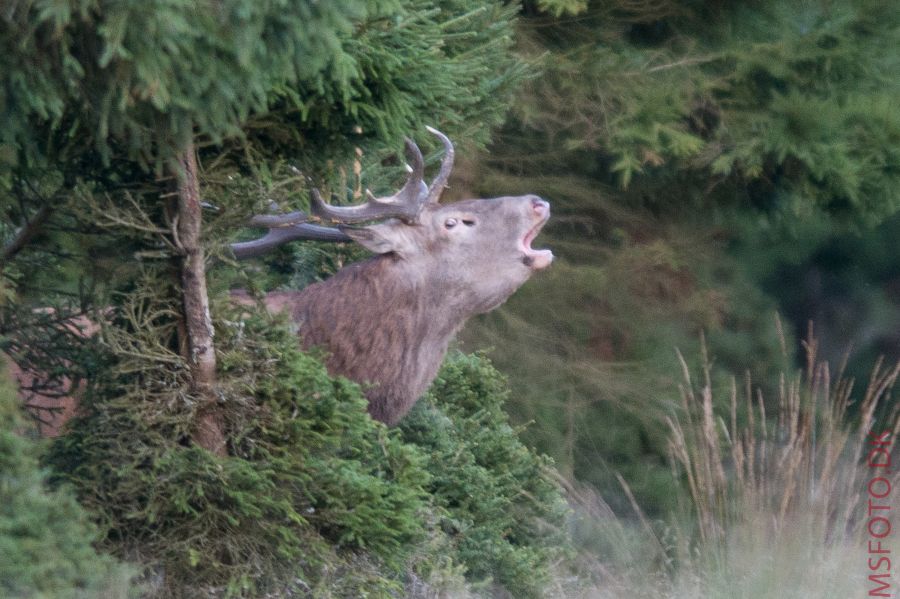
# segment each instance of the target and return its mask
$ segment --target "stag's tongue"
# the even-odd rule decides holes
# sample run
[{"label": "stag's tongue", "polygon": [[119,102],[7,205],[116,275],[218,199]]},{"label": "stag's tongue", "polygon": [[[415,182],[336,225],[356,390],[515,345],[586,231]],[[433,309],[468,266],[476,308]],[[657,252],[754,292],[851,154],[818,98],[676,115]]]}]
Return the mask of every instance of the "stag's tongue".
[{"label": "stag's tongue", "polygon": [[553,260],[553,255],[551,250],[547,249],[532,249],[531,244],[540,231],[544,223],[542,222],[530,230],[525,236],[523,240],[523,245],[527,263],[534,270],[540,270],[545,268],[551,264]]}]

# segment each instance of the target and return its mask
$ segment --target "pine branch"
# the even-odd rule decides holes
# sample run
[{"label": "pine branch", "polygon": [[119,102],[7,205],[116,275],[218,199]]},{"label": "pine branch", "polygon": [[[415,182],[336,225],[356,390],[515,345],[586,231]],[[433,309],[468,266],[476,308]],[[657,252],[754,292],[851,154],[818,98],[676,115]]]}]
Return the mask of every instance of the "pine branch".
[{"label": "pine branch", "polygon": [[52,211],[49,205],[44,205],[36,214],[21,227],[11,241],[3,247],[2,253],[0,253],[0,262],[7,262],[11,259],[27,245],[40,231],[52,213]]}]

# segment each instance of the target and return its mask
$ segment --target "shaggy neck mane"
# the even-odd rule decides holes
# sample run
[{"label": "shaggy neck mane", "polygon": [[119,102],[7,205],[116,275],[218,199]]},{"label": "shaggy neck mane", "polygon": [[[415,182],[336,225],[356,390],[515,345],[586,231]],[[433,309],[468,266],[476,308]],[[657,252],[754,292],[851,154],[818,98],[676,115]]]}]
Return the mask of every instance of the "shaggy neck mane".
[{"label": "shaggy neck mane", "polygon": [[450,341],[465,321],[465,317],[453,304],[452,294],[439,295],[422,293],[429,287],[418,280],[407,265],[394,255],[386,254],[346,267],[328,280],[312,285],[301,291],[269,294],[267,302],[271,308],[289,307],[298,327],[303,347],[320,347],[330,354],[327,362],[330,372],[371,384],[365,389],[372,416],[391,425],[399,421],[425,391],[437,373]]}]

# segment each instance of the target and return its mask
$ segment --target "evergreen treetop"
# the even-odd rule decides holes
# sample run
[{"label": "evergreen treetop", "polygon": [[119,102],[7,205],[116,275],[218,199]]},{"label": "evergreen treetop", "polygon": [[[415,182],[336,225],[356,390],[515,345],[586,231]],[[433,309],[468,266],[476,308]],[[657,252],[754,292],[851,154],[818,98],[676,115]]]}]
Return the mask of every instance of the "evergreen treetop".
[{"label": "evergreen treetop", "polygon": [[745,206],[784,216],[807,215],[819,211],[855,224],[877,222],[900,208],[897,173],[900,121],[891,107],[900,91],[897,57],[884,49],[900,43],[900,15],[886,4],[864,0],[841,2],[723,4],[685,1],[592,3],[588,6],[549,0],[537,4],[556,14],[577,12],[577,19],[540,16],[530,20],[531,52],[551,51],[545,76],[534,80],[518,108],[519,119],[549,142],[568,151],[552,156],[554,165],[622,187],[637,187],[629,198],[660,207]]},{"label": "evergreen treetop", "polygon": [[5,83],[0,89],[0,110],[5,124],[0,134],[4,171],[12,166],[78,160],[95,151],[105,164],[127,160],[155,166],[176,155],[194,138],[211,144],[246,135],[252,124],[271,130],[273,118],[280,127],[300,131],[289,138],[297,145],[323,153],[320,164],[333,157],[325,151],[336,138],[374,138],[393,144],[423,123],[492,124],[503,114],[505,96],[522,71],[510,53],[512,9],[499,2],[449,1],[436,5],[418,0],[351,0],[344,2],[230,0],[226,2],[202,3],[174,0],[160,3],[120,0],[73,0],[13,3],[2,16],[0,71]]}]

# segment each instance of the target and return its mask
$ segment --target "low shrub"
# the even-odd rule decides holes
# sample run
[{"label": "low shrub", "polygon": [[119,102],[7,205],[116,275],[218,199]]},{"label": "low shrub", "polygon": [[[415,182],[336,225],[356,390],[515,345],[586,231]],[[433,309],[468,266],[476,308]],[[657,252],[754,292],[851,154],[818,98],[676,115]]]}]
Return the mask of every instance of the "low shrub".
[{"label": "low shrub", "polygon": [[45,485],[45,474],[38,462],[39,443],[23,434],[26,428],[14,391],[4,372],[0,372],[0,595],[10,599],[69,599],[102,597],[112,599],[131,596],[130,579],[134,573],[132,569],[109,556],[97,552],[92,545],[99,533],[69,489],[48,490]]},{"label": "low shrub", "polygon": [[55,443],[48,460],[63,479],[74,485],[84,505],[99,515],[109,547],[149,566],[158,594],[172,597],[292,595],[313,591],[330,573],[362,558],[374,562],[378,577],[362,576],[365,591],[385,595],[400,588],[407,554],[426,533],[420,514],[427,509],[427,497],[420,483],[428,478],[415,451],[368,417],[358,385],[330,378],[318,357],[300,352],[296,340],[286,327],[256,317],[223,322],[219,329],[221,400],[232,432],[229,458],[218,457],[187,442],[195,406],[178,369],[149,368],[145,357],[132,358],[122,353],[114,371],[121,374],[91,388],[82,401],[80,417],[70,423],[70,431]]},{"label": "low shrub", "polygon": [[217,323],[219,389],[229,432],[229,457],[219,457],[188,443],[196,406],[178,363],[164,367],[146,351],[121,351],[131,335],[107,329],[108,347],[118,348],[110,377],[99,376],[88,389],[79,416],[52,448],[48,460],[60,479],[74,486],[83,504],[99,517],[107,549],[144,564],[150,595],[170,597],[424,597],[451,588],[461,596],[471,591],[463,580],[503,586],[518,597],[539,596],[549,561],[557,554],[563,502],[547,471],[550,463],[522,446],[500,407],[507,393],[502,377],[481,357],[456,355],[446,365],[429,397],[401,429],[390,429],[370,418],[359,385],[329,376],[318,354],[301,352],[288,324],[267,316],[231,313]]},{"label": "low shrub", "polygon": [[549,566],[565,552],[564,524],[567,508],[552,474],[552,464],[549,458],[534,453],[519,441],[518,431],[510,426],[503,405],[509,394],[506,379],[482,356],[456,353],[447,360],[427,396],[400,425],[405,440],[426,452],[431,477],[426,488],[443,511],[441,526],[450,538],[457,560],[466,567],[467,577],[474,582],[498,584],[517,598],[540,597],[550,575]]}]

